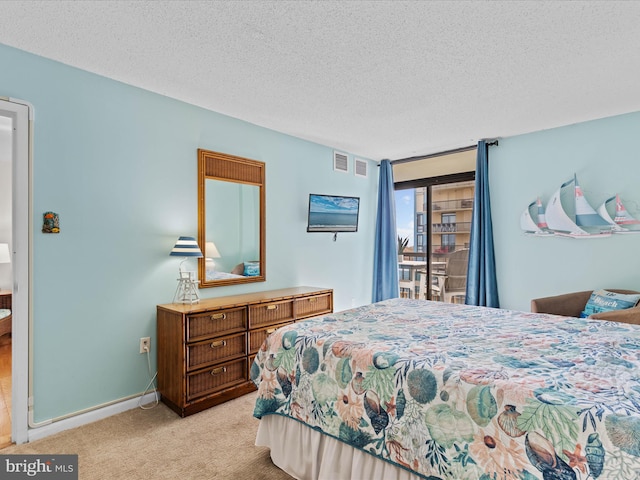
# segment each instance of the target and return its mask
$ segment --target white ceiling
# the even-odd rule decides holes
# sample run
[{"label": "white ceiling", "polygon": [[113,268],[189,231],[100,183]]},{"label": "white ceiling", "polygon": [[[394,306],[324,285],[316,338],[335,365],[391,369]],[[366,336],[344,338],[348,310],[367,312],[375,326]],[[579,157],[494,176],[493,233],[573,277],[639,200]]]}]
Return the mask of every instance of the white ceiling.
[{"label": "white ceiling", "polygon": [[0,43],[15,47],[262,126],[374,159],[410,157],[470,145],[483,138],[502,137],[640,110],[640,1],[627,1],[147,1],[4,1],[0,8]]}]

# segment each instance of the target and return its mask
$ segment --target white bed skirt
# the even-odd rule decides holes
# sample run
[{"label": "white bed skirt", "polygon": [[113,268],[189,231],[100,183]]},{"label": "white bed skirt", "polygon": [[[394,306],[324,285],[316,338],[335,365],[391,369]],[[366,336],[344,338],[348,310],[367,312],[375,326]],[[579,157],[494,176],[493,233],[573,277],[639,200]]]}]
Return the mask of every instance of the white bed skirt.
[{"label": "white bed skirt", "polygon": [[375,457],[319,432],[297,421],[278,415],[264,415],[260,421],[255,445],[269,447],[271,458],[274,464],[298,480],[421,480],[418,476]]}]

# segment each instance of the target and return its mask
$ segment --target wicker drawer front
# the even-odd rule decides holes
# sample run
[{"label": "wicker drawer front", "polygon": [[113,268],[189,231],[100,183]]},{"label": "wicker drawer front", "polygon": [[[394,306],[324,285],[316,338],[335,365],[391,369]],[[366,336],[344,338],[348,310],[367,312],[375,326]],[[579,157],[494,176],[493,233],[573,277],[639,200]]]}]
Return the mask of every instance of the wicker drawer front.
[{"label": "wicker drawer front", "polygon": [[10,293],[0,293],[0,309],[7,309],[11,310],[12,308],[12,294]]},{"label": "wicker drawer front", "polygon": [[216,336],[228,333],[232,333],[246,330],[247,325],[246,316],[246,310],[243,306],[239,308],[214,311],[187,316],[187,341],[191,341],[212,336]]},{"label": "wicker drawer front", "polygon": [[296,299],[295,302],[296,319],[307,317],[314,316],[326,313],[330,313],[332,310],[331,294],[325,294]]},{"label": "wicker drawer front", "polygon": [[249,328],[253,328],[291,321],[293,321],[293,300],[286,300],[288,301],[266,303],[249,306]]},{"label": "wicker drawer front", "polygon": [[187,380],[187,399],[188,401],[207,394],[222,390],[231,386],[245,382],[248,378],[248,373],[247,358],[243,358],[234,361],[189,374]]},{"label": "wicker drawer front", "polygon": [[194,370],[206,366],[206,365],[231,359],[240,356],[246,355],[246,333],[221,338],[217,338],[206,341],[188,345],[187,350],[188,370]]},{"label": "wicker drawer front", "polygon": [[[249,331],[249,355],[257,352],[262,344],[265,340],[271,333],[275,332],[277,328],[278,328],[287,324],[279,324],[281,325],[269,327],[264,329]],[[292,323],[291,321],[287,323]]]}]

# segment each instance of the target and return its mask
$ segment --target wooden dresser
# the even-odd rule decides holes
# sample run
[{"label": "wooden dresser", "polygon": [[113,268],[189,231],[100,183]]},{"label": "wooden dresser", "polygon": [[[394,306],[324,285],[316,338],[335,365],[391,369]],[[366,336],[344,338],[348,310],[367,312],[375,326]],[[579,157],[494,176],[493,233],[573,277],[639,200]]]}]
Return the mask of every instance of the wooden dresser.
[{"label": "wooden dresser", "polygon": [[333,290],[310,287],[295,287],[284,289],[206,299],[196,304],[166,304],[157,306],[157,342],[158,388],[163,402],[183,417],[256,390],[249,378],[249,371],[254,357],[264,339],[278,327],[308,318],[333,312]]},{"label": "wooden dresser", "polygon": [[[12,310],[12,292],[9,290],[0,290],[0,310]],[[0,319],[0,336],[11,333],[12,325],[12,315],[10,314],[1,318]]]}]

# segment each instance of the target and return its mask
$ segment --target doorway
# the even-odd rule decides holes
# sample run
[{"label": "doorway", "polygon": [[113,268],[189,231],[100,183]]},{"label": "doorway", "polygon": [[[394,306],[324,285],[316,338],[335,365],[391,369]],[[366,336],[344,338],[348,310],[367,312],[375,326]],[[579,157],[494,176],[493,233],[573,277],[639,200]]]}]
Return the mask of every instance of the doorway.
[{"label": "doorway", "polygon": [[7,438],[6,427],[10,430],[9,443],[25,443],[28,439],[29,346],[29,253],[30,237],[29,233],[30,205],[30,131],[33,110],[27,102],[0,96],[0,189],[8,191],[0,197],[0,244],[6,244],[9,255],[8,261],[0,265],[0,286],[4,307],[9,306],[11,320],[8,326],[10,332],[0,337],[0,349],[9,350],[9,356],[0,358],[0,384],[0,408],[0,423],[4,427],[0,434],[0,440],[3,446]]},{"label": "doorway", "polygon": [[465,303],[466,280],[475,182],[475,171],[414,180],[395,184],[396,194],[396,217],[398,221],[398,240],[400,296],[406,298],[440,301],[448,303]]},{"label": "doorway", "polygon": [[11,269],[12,233],[12,159],[13,119],[5,116],[0,116],[0,449],[11,444],[11,386],[12,344],[11,340],[12,332],[12,293],[13,277]]}]

